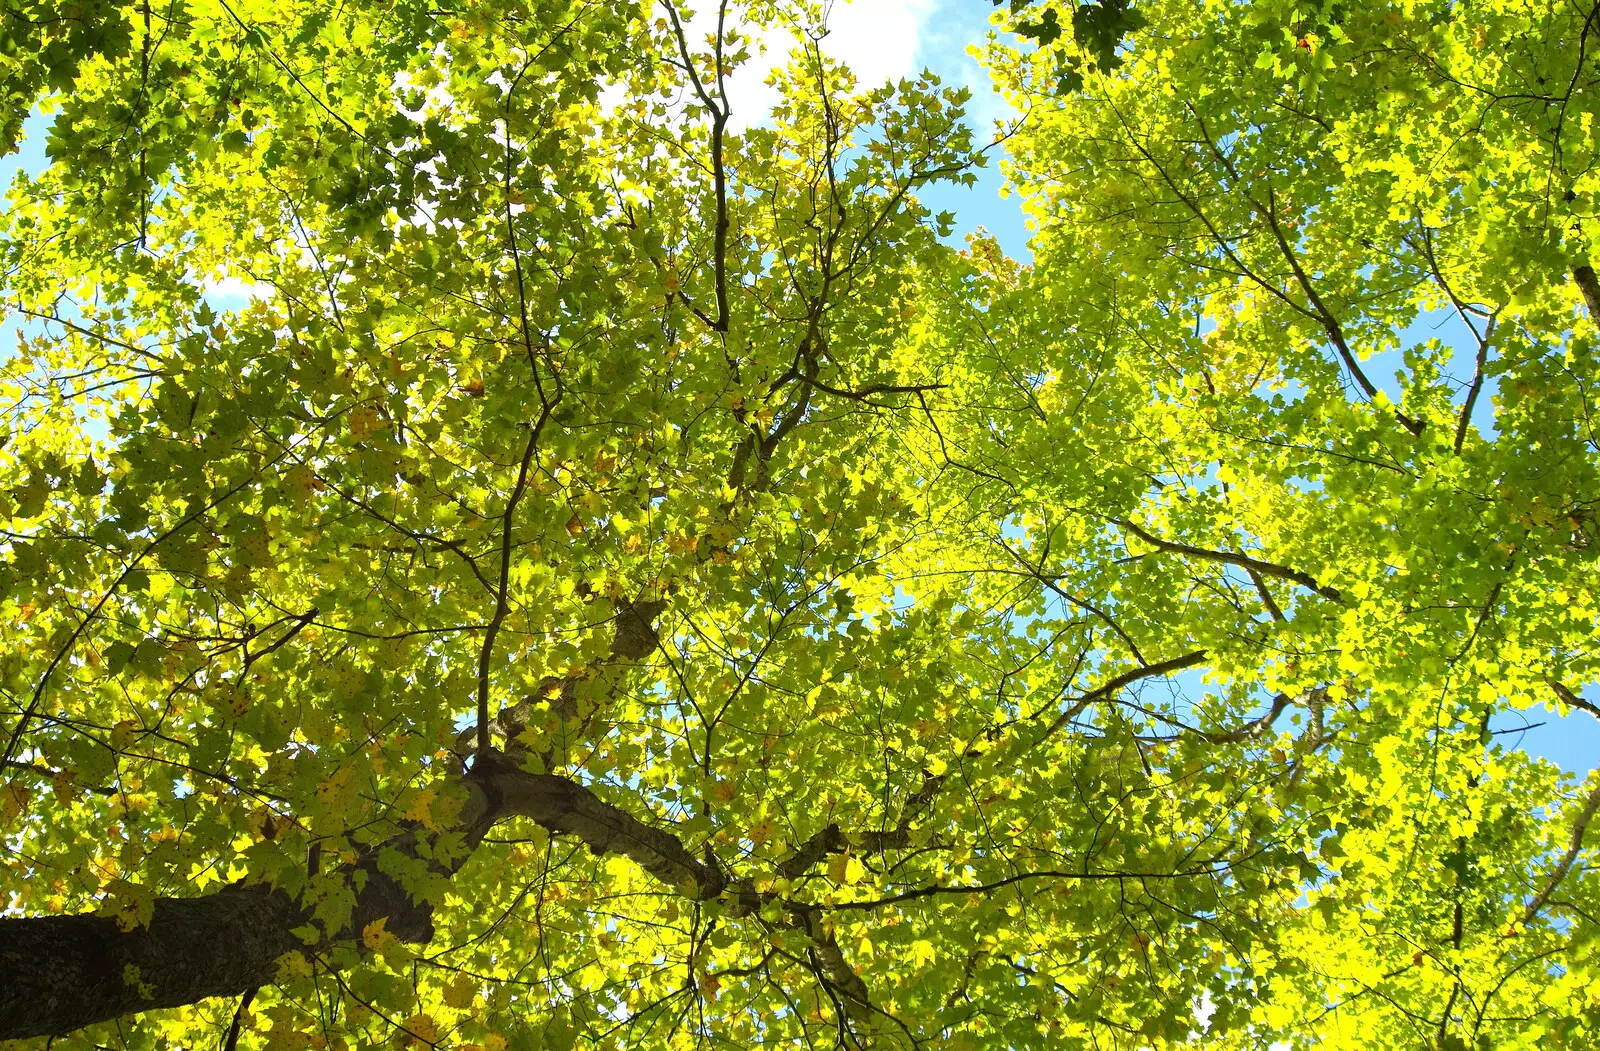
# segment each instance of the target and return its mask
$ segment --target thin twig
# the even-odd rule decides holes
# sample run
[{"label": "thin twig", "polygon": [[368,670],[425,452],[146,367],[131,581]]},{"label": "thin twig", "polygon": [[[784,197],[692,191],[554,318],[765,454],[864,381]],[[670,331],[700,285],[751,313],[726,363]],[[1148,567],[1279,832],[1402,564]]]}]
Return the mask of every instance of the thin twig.
[{"label": "thin twig", "polygon": [[235,1051],[240,1033],[242,1018],[260,987],[256,986],[249,989],[241,996],[222,1046],[221,1051]]}]

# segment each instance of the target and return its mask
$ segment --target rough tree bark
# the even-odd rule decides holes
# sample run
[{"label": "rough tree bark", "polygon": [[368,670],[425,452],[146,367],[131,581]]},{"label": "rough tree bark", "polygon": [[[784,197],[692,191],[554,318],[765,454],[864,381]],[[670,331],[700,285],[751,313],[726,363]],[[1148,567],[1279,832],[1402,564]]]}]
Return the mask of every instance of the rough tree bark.
[{"label": "rough tree bark", "polygon": [[[264,885],[235,885],[206,896],[157,900],[150,926],[123,932],[114,919],[88,915],[0,919],[0,1039],[60,1034],[134,1012],[191,1003],[210,997],[236,995],[272,981],[281,955],[307,947],[292,931],[309,920],[291,896]],[[496,822],[514,816],[530,817],[552,833],[576,835],[596,853],[626,855],[667,884],[706,898],[720,893],[727,882],[715,868],[695,859],[674,835],[645,824],[576,783],[558,776],[528,774],[499,752],[481,756],[461,780],[469,796],[456,825],[473,848]],[[385,917],[387,929],[409,943],[424,943],[432,937],[431,908],[412,899],[366,860],[368,875],[343,940],[354,940],[366,924]],[[416,856],[419,832],[411,828],[383,845]]]},{"label": "rough tree bark", "polygon": [[122,932],[114,919],[91,915],[0,918],[0,1040],[59,1034],[141,1010],[178,1006],[214,996],[234,995],[272,980],[276,959],[303,944],[289,931],[303,922],[300,908],[289,896],[265,886],[233,886],[202,898],[158,900],[149,927]]},{"label": "rough tree bark", "polygon": [[[123,931],[114,918],[91,915],[0,918],[0,1040],[60,1034],[135,1012],[187,1004],[211,997],[238,995],[273,980],[281,956],[308,946],[291,931],[311,921],[293,897],[265,885],[234,885],[203,897],[158,899],[149,926]],[[434,872],[453,876],[496,822],[512,816],[530,817],[551,832],[577,835],[597,853],[623,853],[671,886],[691,886],[711,897],[725,885],[720,873],[693,858],[676,837],[645,825],[568,778],[527,773],[501,752],[478,755],[471,769],[454,780],[467,797],[453,829],[463,833],[467,851],[448,864],[429,860]],[[335,940],[356,941],[365,925],[382,917],[387,930],[408,943],[425,943],[432,938],[431,906],[413,900],[375,863],[381,849],[434,859],[434,850],[420,851],[426,831],[411,826],[369,851],[352,868],[366,871],[348,927]],[[612,658],[625,662],[643,659],[658,645],[653,623],[664,602],[623,603],[614,630]]]},{"label": "rough tree bark", "polygon": [[1572,273],[1575,284],[1579,287],[1593,320],[1600,324],[1600,279],[1593,268],[1586,263],[1572,267]]}]

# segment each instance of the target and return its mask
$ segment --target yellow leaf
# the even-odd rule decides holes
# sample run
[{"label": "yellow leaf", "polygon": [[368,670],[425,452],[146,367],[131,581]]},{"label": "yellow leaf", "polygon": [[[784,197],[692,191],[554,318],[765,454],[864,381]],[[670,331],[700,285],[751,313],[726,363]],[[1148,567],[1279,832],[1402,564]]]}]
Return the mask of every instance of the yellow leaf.
[{"label": "yellow leaf", "polygon": [[13,780],[0,790],[0,824],[8,823],[22,814],[32,795],[30,788],[19,780]]},{"label": "yellow leaf", "polygon": [[332,810],[338,810],[349,801],[355,768],[347,766],[337,770],[320,784],[316,790],[316,797],[320,803]]},{"label": "yellow leaf", "polygon": [[382,917],[364,926],[362,934],[363,942],[366,948],[374,952],[381,952],[389,942],[394,940],[395,936],[386,930],[386,917]]},{"label": "yellow leaf", "polygon": [[409,820],[417,822],[432,831],[437,830],[437,826],[433,818],[431,807],[436,794],[432,787],[419,790],[416,795],[410,802],[405,811],[405,817]]},{"label": "yellow leaf", "polygon": [[438,1027],[430,1015],[421,1013],[409,1016],[402,1024],[407,1033],[417,1040],[432,1044],[438,1040]]},{"label": "yellow leaf", "polygon": [[444,998],[446,1005],[454,1009],[463,1010],[470,1008],[474,1004],[477,993],[477,983],[469,977],[463,976],[445,987]]},{"label": "yellow leaf", "polygon": [[120,752],[126,750],[132,743],[139,728],[139,723],[133,719],[124,719],[117,722],[113,728],[111,736],[111,744],[113,749]]},{"label": "yellow leaf", "polygon": [[313,969],[310,963],[303,954],[298,951],[291,951],[280,956],[277,961],[277,980],[286,984],[298,978],[308,978],[312,976]]},{"label": "yellow leaf", "polygon": [[121,879],[112,879],[109,884],[106,895],[97,910],[97,915],[113,917],[120,931],[129,932],[149,925],[153,917],[154,896],[146,887]]}]

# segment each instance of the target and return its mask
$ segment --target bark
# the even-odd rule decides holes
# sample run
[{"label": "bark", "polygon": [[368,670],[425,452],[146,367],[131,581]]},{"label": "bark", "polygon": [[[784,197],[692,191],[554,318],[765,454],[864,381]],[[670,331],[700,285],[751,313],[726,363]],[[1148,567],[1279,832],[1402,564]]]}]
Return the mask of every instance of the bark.
[{"label": "bark", "polygon": [[[265,885],[235,885],[203,897],[158,899],[150,926],[123,932],[113,919],[91,916],[0,918],[0,1040],[60,1034],[139,1011],[184,1005],[215,996],[233,996],[272,981],[281,955],[308,947],[291,931],[309,921],[294,899]],[[552,833],[577,836],[597,855],[625,855],[667,885],[699,899],[717,896],[728,882],[716,865],[696,859],[672,833],[646,824],[577,783],[561,776],[523,772],[502,752],[479,756],[462,781],[468,797],[457,822],[470,851],[496,822],[515,815],[530,818]],[[398,884],[378,870],[376,859],[380,849],[425,856],[422,830],[410,827],[372,851],[353,867],[367,873],[348,927],[331,941],[354,941],[366,925],[382,917],[388,930],[407,942],[425,943],[432,938],[431,905],[411,899]],[[451,863],[434,863],[435,870],[451,876],[467,859],[462,856]]]},{"label": "bark", "polygon": [[472,775],[485,794],[485,804],[495,820],[511,816],[529,817],[553,834],[571,834],[582,840],[596,855],[620,854],[628,857],[662,882],[698,898],[714,897],[726,887],[726,879],[714,865],[696,859],[674,834],[646,824],[619,808],[603,801],[585,787],[562,776],[524,773],[503,753],[493,752],[476,758]]},{"label": "bark", "polygon": [[260,885],[251,887],[234,886],[204,897],[157,900],[149,927],[123,932],[114,919],[91,915],[0,918],[0,1040],[59,1034],[138,1011],[183,1005],[209,997],[236,995],[272,980],[278,957],[303,945],[290,931],[303,922],[301,910],[289,896]]},{"label": "bark", "polygon": [[1594,269],[1588,263],[1572,267],[1573,278],[1582,293],[1592,320],[1600,325],[1600,282]]},{"label": "bark", "polygon": [[794,926],[806,932],[812,944],[811,956],[819,976],[841,999],[847,1017],[858,1023],[869,1023],[878,1012],[871,1002],[869,991],[865,983],[846,959],[833,934],[822,925],[820,914],[814,909],[798,910],[794,918]]},{"label": "bark", "polygon": [[[237,996],[274,979],[280,957],[309,947],[294,931],[312,920],[292,897],[269,886],[235,884],[204,897],[156,899],[150,925],[124,932],[114,919],[91,915],[0,919],[0,1040],[60,1034],[135,1012],[187,1004],[215,996]],[[425,943],[433,937],[432,905],[413,899],[398,882],[378,869],[380,851],[432,857],[433,851],[421,852],[427,833],[408,827],[357,860],[349,871],[365,873],[347,927],[310,948],[355,940],[367,924],[383,918],[389,931],[406,942]],[[494,820],[480,787],[471,784],[461,823],[469,849],[475,847]],[[430,860],[433,871],[451,876],[467,858],[463,856],[449,864]]]}]

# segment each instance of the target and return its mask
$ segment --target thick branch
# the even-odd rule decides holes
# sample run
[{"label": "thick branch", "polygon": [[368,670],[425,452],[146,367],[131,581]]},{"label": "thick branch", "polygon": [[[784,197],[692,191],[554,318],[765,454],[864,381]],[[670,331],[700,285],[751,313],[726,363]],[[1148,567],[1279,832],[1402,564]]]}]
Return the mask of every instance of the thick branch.
[{"label": "thick branch", "polygon": [[618,807],[603,801],[587,788],[562,776],[522,772],[504,753],[492,752],[477,755],[469,777],[483,789],[492,821],[511,816],[528,817],[552,833],[575,835],[597,855],[620,854],[629,858],[664,883],[701,899],[715,897],[726,887],[726,879],[718,869],[695,858],[677,837],[662,829],[647,825]]},{"label": "thick branch", "polygon": [[[135,1012],[192,1003],[214,996],[237,996],[273,980],[280,956],[307,947],[292,931],[310,920],[293,898],[266,885],[235,885],[202,897],[157,899],[150,925],[124,932],[113,918],[94,916],[0,917],[0,1040],[60,1034]],[[714,897],[726,883],[718,870],[696,860],[677,839],[604,802],[583,786],[559,777],[524,773],[500,752],[480,751],[471,771],[453,784],[467,795],[454,827],[466,849],[445,860],[427,831],[413,825],[371,849],[352,867],[358,889],[349,925],[326,941],[352,940],[367,924],[383,918],[389,931],[406,942],[425,943],[433,937],[432,905],[412,899],[398,882],[379,869],[378,857],[387,852],[428,859],[430,869],[447,877],[459,869],[496,821],[513,815],[529,817],[553,832],[577,835],[598,854],[622,853],[663,881],[697,897]],[[653,622],[666,603],[652,600],[620,604],[611,653],[622,660],[641,660],[658,645]]]},{"label": "thick branch", "polygon": [[1543,887],[1528,904],[1524,910],[1519,926],[1526,927],[1548,903],[1551,896],[1567,876],[1583,847],[1586,833],[1590,823],[1600,808],[1600,784],[1597,784],[1585,801],[1583,808],[1575,819],[1568,847],[1560,859]]},{"label": "thick branch", "polygon": [[[942,788],[945,776],[925,775],[923,785],[907,799],[896,826],[891,829],[871,830],[856,836],[856,844],[862,854],[877,854],[888,850],[903,849],[910,845],[911,822]],[[851,842],[836,823],[831,823],[800,844],[792,855],[777,866],[777,875],[792,880],[802,876],[828,854],[844,853],[850,848]]]},{"label": "thick branch", "polygon": [[[202,897],[157,899],[149,926],[123,932],[114,919],[92,915],[0,918],[0,1040],[61,1034],[138,1011],[178,1006],[217,996],[236,996],[273,980],[280,956],[308,946],[292,931],[310,921],[291,896],[265,885],[235,885]],[[464,834],[468,854],[431,865],[437,872],[453,874],[496,822],[511,816],[529,817],[550,831],[578,836],[597,854],[621,853],[664,882],[698,898],[716,897],[727,883],[717,869],[694,858],[673,834],[646,825],[567,778],[521,772],[500,752],[477,756],[472,771],[456,784],[468,794],[454,831]],[[425,943],[433,936],[431,905],[416,901],[377,867],[379,853],[395,850],[412,857],[436,857],[420,829],[410,828],[371,851],[354,868],[363,872],[350,924],[329,941],[347,941],[377,919],[404,942]]]},{"label": "thick branch", "polygon": [[286,894],[259,886],[234,886],[200,898],[157,900],[151,925],[124,933],[113,918],[91,915],[0,919],[0,1040],[64,1034],[94,1023],[145,1010],[178,1006],[215,996],[234,996],[273,980],[278,957],[304,946],[290,931],[305,922],[299,906]]},{"label": "thick branch", "polygon": [[804,911],[797,916],[797,925],[803,929],[812,943],[811,955],[820,977],[836,992],[843,997],[846,1015],[854,1021],[867,1021],[875,1012],[867,986],[844,956],[832,932],[823,926],[819,912],[813,909]]},{"label": "thick branch", "polygon": [[[1053,735],[1091,704],[1112,696],[1125,687],[1144,679],[1168,675],[1203,662],[1209,655],[1203,650],[1132,669],[1115,677],[1096,689],[1080,697],[1054,720],[1038,740],[1042,741]],[[1036,719],[1042,711],[1034,714]]]},{"label": "thick branch", "polygon": [[1547,683],[1562,701],[1571,708],[1583,710],[1600,719],[1600,707],[1584,699],[1560,681],[1554,679],[1546,678]]},{"label": "thick branch", "polygon": [[1294,582],[1334,602],[1343,603],[1343,596],[1337,589],[1322,585],[1307,573],[1233,552],[1210,550],[1165,540],[1150,533],[1131,521],[1115,520],[1117,524],[1147,543],[1167,553],[1179,554],[1232,565],[1260,575]]},{"label": "thick branch", "polygon": [[1597,279],[1595,271],[1588,263],[1572,267],[1572,276],[1582,293],[1592,319],[1596,324],[1600,324],[1600,279]]}]

